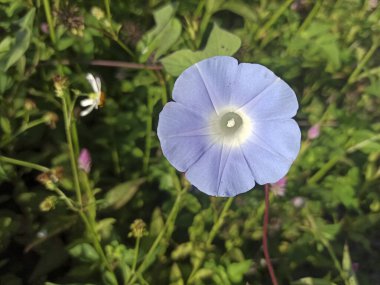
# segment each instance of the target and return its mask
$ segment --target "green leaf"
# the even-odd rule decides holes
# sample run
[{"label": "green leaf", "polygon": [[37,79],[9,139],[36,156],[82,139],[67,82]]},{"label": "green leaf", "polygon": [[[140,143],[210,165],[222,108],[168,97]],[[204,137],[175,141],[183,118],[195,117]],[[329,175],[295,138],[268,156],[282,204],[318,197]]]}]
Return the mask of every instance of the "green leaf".
[{"label": "green leaf", "polygon": [[156,25],[153,29],[147,32],[137,46],[141,53],[140,62],[146,62],[152,53],[156,50],[154,58],[156,59],[163,55],[172,45],[176,43],[181,33],[182,29],[181,24],[179,20],[174,18],[175,12],[175,6],[172,4],[168,4],[156,10],[153,14]]},{"label": "green leaf", "polygon": [[348,282],[349,285],[359,285],[355,273],[352,268],[352,263],[349,251],[349,248],[347,243],[345,243],[344,250],[343,249],[342,268],[343,270],[347,276]]},{"label": "green leaf", "polygon": [[188,49],[179,50],[161,59],[161,62],[164,66],[167,72],[173,76],[177,76],[181,74],[185,69],[194,64],[204,59],[215,56],[224,56],[222,55],[230,56],[237,52],[241,45],[241,41],[240,38],[231,33],[220,28],[216,24],[215,23],[208,39],[204,50],[194,52]]},{"label": "green leaf", "polygon": [[232,0],[234,1],[228,1],[222,4],[220,8],[217,10],[227,10],[241,16],[247,20],[254,22],[257,21],[257,14],[255,13],[253,7],[241,1],[237,0]]},{"label": "green leaf", "polygon": [[7,118],[3,117],[0,117],[0,124],[1,128],[5,134],[11,134],[12,131],[10,122]]},{"label": "green leaf", "polygon": [[[9,39],[4,39],[5,43],[2,42],[0,45],[2,54],[0,58],[0,70],[7,70],[20,59],[29,47],[32,34],[32,27],[35,14],[35,8],[32,8],[19,22],[21,28],[16,33],[14,38],[10,44]],[[5,47],[7,47],[7,51],[5,53]]]},{"label": "green leaf", "polygon": [[152,236],[157,236],[161,231],[164,226],[164,222],[160,208],[158,208],[158,207],[154,209],[152,214],[150,226],[149,230],[149,234]]},{"label": "green leaf", "polygon": [[335,285],[337,284],[330,281],[323,279],[309,277],[305,277],[291,283],[291,285]]},{"label": "green leaf", "polygon": [[180,268],[177,263],[173,263],[172,268],[171,266],[170,277],[170,285],[184,285],[185,283],[182,277],[182,274]]},{"label": "green leaf", "polygon": [[108,271],[104,271],[106,272],[103,272],[102,276],[103,284],[106,285],[117,285],[119,284],[115,277],[115,275]]},{"label": "green leaf", "polygon": [[236,263],[232,263],[227,266],[227,271],[229,278],[233,283],[237,283],[241,284],[241,283],[243,279],[243,275],[249,270],[253,263],[252,260],[247,260],[240,262]]},{"label": "green leaf", "polygon": [[201,205],[197,198],[191,194],[189,193],[187,193],[184,198],[184,207],[188,209],[190,212],[195,213],[199,212],[201,209]]},{"label": "green leaf", "polygon": [[120,184],[108,191],[104,199],[104,201],[102,205],[103,208],[109,208],[118,209],[122,207],[130,201],[139,189],[139,186],[146,180],[143,178],[139,178],[141,179],[137,179],[123,183]]},{"label": "green leaf", "polygon": [[208,39],[206,46],[204,50],[205,54],[209,57],[219,55],[224,55],[228,56],[232,55],[237,52],[241,45],[241,41],[239,37],[225,30],[221,29],[218,25],[214,24],[213,28]]},{"label": "green leaf", "polygon": [[69,248],[69,254],[74,257],[85,262],[94,262],[99,260],[99,258],[98,254],[94,248],[93,247],[93,246],[88,243],[79,243]]}]

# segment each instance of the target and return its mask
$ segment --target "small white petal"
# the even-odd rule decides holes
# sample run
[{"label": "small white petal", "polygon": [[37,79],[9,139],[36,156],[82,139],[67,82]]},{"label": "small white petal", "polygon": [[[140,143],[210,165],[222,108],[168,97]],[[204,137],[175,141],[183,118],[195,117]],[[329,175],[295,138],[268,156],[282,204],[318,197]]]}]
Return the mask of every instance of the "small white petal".
[{"label": "small white petal", "polygon": [[100,89],[98,87],[97,81],[93,74],[89,73],[86,76],[86,78],[91,85],[92,88],[95,93],[99,93],[100,91]]},{"label": "small white petal", "polygon": [[98,92],[100,96],[101,90],[101,81],[99,77],[94,78],[96,79],[97,89],[98,87],[97,92],[97,94]]},{"label": "small white petal", "polygon": [[82,111],[81,110],[80,116],[86,116],[94,109],[95,105],[91,105],[91,106]]},{"label": "small white petal", "polygon": [[80,105],[83,107],[86,107],[94,104],[96,102],[92,99],[88,98],[86,99],[84,99],[80,101]]}]

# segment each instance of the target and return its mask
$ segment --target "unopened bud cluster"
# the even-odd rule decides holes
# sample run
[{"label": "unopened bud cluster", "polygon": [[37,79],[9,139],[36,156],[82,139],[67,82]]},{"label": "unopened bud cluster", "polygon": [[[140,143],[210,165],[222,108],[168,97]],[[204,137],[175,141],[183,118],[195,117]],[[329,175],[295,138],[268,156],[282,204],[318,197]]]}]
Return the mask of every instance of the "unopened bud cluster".
[{"label": "unopened bud cluster", "polygon": [[41,183],[43,185],[49,190],[54,190],[58,181],[62,179],[63,175],[63,168],[61,167],[56,167],[49,171],[43,173],[37,176],[37,181]]},{"label": "unopened bud cluster", "polygon": [[148,234],[146,230],[146,226],[145,222],[141,219],[136,219],[132,224],[130,228],[131,230],[131,232],[129,234],[130,237],[140,238]]}]

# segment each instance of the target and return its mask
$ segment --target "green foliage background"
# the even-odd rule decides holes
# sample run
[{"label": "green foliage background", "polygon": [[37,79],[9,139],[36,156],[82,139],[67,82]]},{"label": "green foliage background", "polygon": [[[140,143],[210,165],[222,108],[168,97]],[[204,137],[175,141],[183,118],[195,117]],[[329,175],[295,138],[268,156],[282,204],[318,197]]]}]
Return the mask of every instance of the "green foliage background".
[{"label": "green foliage background", "polygon": [[[175,79],[185,68],[202,59],[217,55],[232,55],[244,62],[255,62],[267,66],[294,88],[301,104],[297,118],[303,133],[301,153],[289,172],[285,197],[271,195],[269,238],[270,252],[280,284],[306,285],[349,284],[376,284],[380,283],[379,264],[380,188],[380,111],[380,5],[374,0],[288,0],[280,1],[268,0],[150,1],[130,0],[126,1],[0,0],[0,284],[14,285],[25,284],[269,284],[270,280],[263,257],[261,240],[264,195],[261,187],[232,199],[210,198],[188,185],[183,175],[175,172],[162,155],[156,133],[158,114],[170,96]],[[105,106],[84,117],[79,116],[78,96],[92,92],[84,76],[89,72],[100,75],[106,96]],[[92,169],[88,175],[82,170],[75,179],[76,159],[80,148],[88,148],[92,156]],[[314,139],[307,138],[307,130],[314,125],[320,126],[320,136]],[[61,98],[53,84],[62,84],[62,78],[68,78]],[[63,168],[63,177],[52,177],[58,166]],[[38,182],[41,172],[47,172],[45,185]],[[294,197],[304,204],[297,206]],[[81,203],[76,196],[79,187]]]}]

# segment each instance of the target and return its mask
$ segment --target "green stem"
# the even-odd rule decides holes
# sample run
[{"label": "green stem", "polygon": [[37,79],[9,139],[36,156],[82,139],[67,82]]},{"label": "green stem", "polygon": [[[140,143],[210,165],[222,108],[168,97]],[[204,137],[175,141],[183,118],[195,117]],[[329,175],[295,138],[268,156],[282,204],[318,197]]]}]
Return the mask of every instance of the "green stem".
[{"label": "green stem", "polygon": [[54,27],[50,5],[50,4],[49,0],[43,0],[44,7],[45,13],[49,28],[49,31],[51,40],[55,45],[56,39]]},{"label": "green stem", "polygon": [[182,191],[181,187],[181,183],[179,178],[178,177],[176,173],[176,170],[172,167],[169,166],[169,170],[168,170],[173,180],[173,182],[174,186],[177,191],[177,192],[181,192]]},{"label": "green stem", "polygon": [[377,140],[380,140],[380,134],[377,134],[370,138],[362,141],[347,149],[347,153],[351,153],[355,152],[355,151],[360,149]]},{"label": "green stem", "polygon": [[202,39],[208,25],[210,21],[210,19],[212,15],[212,13],[208,11],[205,11],[207,12],[203,15],[199,30],[198,38],[196,44],[198,48],[199,48],[202,42]]},{"label": "green stem", "polygon": [[79,211],[78,210],[75,206],[72,200],[65,195],[63,191],[56,187],[55,188],[54,190],[58,195],[66,204],[68,208],[75,212]]},{"label": "green stem", "polygon": [[107,258],[99,241],[97,235],[94,225],[88,219],[88,218],[83,211],[79,211],[79,213],[90,235],[89,235],[92,240],[93,244],[95,248],[98,253],[99,254],[104,266],[111,272],[113,272],[111,265],[109,263]]},{"label": "green stem", "polygon": [[313,8],[304,21],[300,27],[297,33],[300,33],[306,29],[310,24],[314,18],[318,13],[322,5],[323,1],[324,0],[318,0],[316,4],[313,7]]},{"label": "green stem", "polygon": [[140,239],[142,238],[138,237],[137,236],[136,241],[134,255],[133,263],[132,267],[132,271],[133,273],[135,272],[138,258],[140,242]]},{"label": "green stem", "polygon": [[120,40],[116,34],[117,33],[111,32],[113,33],[112,36],[113,40],[127,53],[133,58],[135,58],[135,56],[131,49],[130,49]]},{"label": "green stem", "polygon": [[0,155],[0,161],[7,163],[16,165],[21,166],[32,169],[42,172],[48,172],[50,169],[46,167],[33,163],[12,158]]},{"label": "green stem", "polygon": [[261,29],[259,29],[256,35],[256,40],[257,40],[263,37],[267,31],[279,18],[286,10],[291,3],[293,3],[293,0],[287,0],[283,2],[283,3],[272,16],[263,26]]},{"label": "green stem", "polygon": [[165,235],[166,232],[170,225],[174,223],[178,213],[180,209],[180,206],[182,201],[183,195],[186,191],[186,189],[185,189],[178,193],[178,194],[171,210],[164,226],[154,241],[148,252],[145,256],[143,261],[138,268],[136,272],[132,277],[128,284],[134,284],[134,281],[147,269],[148,265],[148,263],[152,261],[151,260],[158,246]]},{"label": "green stem", "polygon": [[151,95],[152,94],[148,94],[147,103],[148,115],[146,125],[145,149],[145,152],[143,162],[143,169],[144,173],[146,173],[148,169],[149,164],[150,156],[152,141],[152,135],[153,105],[153,99]]},{"label": "green stem", "polygon": [[340,156],[336,156],[332,158],[318,171],[306,182],[311,185],[317,183],[320,179],[324,177],[329,170],[334,167],[337,162],[343,157]]},{"label": "green stem", "polygon": [[339,272],[339,273],[341,277],[344,281],[346,285],[350,285],[349,284],[346,279],[346,276],[341,266],[340,262],[339,262],[335,253],[332,248],[331,244],[327,241],[323,242],[322,240],[322,242],[327,250],[330,256],[333,261],[334,265]]},{"label": "green stem", "polygon": [[91,239],[93,244],[101,259],[103,264],[109,271],[113,276],[116,281],[116,279],[112,267],[109,263],[102,247],[100,243],[98,235],[96,231],[96,208],[90,208],[95,206],[95,200],[92,193],[91,189],[86,176],[84,180],[86,195],[89,201],[90,209],[84,209],[83,204],[81,191],[79,177],[79,171],[77,161],[77,157],[74,144],[73,137],[73,132],[76,139],[76,144],[78,144],[77,148],[79,148],[79,144],[76,129],[76,127],[73,128],[72,111],[72,102],[70,96],[70,94],[66,91],[61,99],[62,99],[62,109],[64,117],[64,122],[67,141],[69,150],[70,160],[72,171],[76,195],[79,206],[79,214],[85,225],[88,237]]},{"label": "green stem", "polygon": [[[213,226],[209,234],[208,238],[206,242],[206,246],[208,249],[211,245],[214,239],[220,228],[223,224],[228,211],[229,210],[234,199],[233,197],[229,198],[228,198],[224,205],[224,206],[216,222]],[[187,284],[192,284],[194,281],[194,277],[196,273],[201,266],[203,262],[204,254],[201,259],[196,263],[195,263],[188,279]]]},{"label": "green stem", "polygon": [[156,75],[158,79],[162,89],[161,96],[162,105],[165,105],[167,102],[168,92],[166,84],[163,73],[161,71],[157,71],[156,74]]},{"label": "green stem", "polygon": [[112,18],[110,8],[110,0],[104,0],[105,9],[106,9],[107,18],[111,25],[113,24],[111,24]]},{"label": "green stem", "polygon": [[88,177],[88,175],[83,171],[81,171],[81,175],[82,181],[84,185],[85,192],[87,201],[85,207],[91,218],[91,221],[95,221],[96,217],[96,203],[95,198],[92,191]]},{"label": "green stem", "polygon": [[355,82],[359,74],[363,68],[372,56],[379,46],[379,43],[376,41],[375,40],[372,44],[372,45],[368,51],[359,62],[358,64],[348,79],[348,84]]},{"label": "green stem", "polygon": [[[79,176],[78,171],[77,162],[73,145],[72,135],[71,128],[71,123],[69,119],[69,115],[68,113],[70,109],[70,108],[67,103],[67,99],[66,98],[62,98],[63,106],[63,111],[65,128],[66,136],[68,144],[70,159],[70,160],[72,171],[74,181],[74,185],[77,198],[80,208],[82,208],[82,199],[79,180]],[[70,96],[68,95],[66,94],[66,96]]]},{"label": "green stem", "polygon": [[231,197],[227,199],[217,221],[213,226],[208,237],[206,244],[207,247],[209,247],[212,243],[216,235],[223,224],[228,211],[229,210],[234,199],[235,198]]},{"label": "green stem", "polygon": [[343,270],[340,263],[337,258],[330,243],[327,239],[319,237],[321,236],[316,233],[319,233],[320,231],[318,228],[317,224],[314,219],[312,215],[306,207],[307,218],[311,226],[311,229],[316,239],[320,241],[324,246],[327,250],[337,270],[338,270],[341,277],[346,285],[350,285]]},{"label": "green stem", "polygon": [[41,118],[28,123],[27,124],[27,125],[22,126],[13,136],[9,137],[2,142],[0,143],[0,147],[2,147],[6,145],[16,138],[16,137],[20,135],[24,132],[34,127],[42,124],[47,122],[46,121],[45,118]]}]

